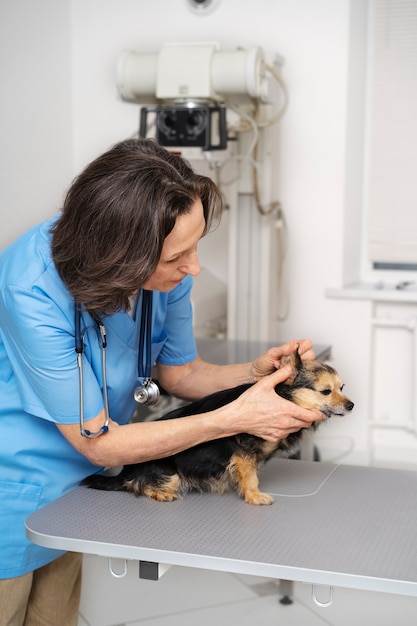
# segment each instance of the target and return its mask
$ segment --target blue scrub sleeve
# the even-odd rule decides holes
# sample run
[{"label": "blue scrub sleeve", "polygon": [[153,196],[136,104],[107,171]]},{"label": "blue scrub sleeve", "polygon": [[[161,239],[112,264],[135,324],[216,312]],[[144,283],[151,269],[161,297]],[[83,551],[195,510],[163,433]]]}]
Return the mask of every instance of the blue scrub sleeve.
[{"label": "blue scrub sleeve", "polygon": [[[11,364],[23,409],[27,412],[53,422],[64,423],[76,423],[79,418],[79,390],[78,371],[74,346],[74,321],[54,301],[39,289],[24,289],[8,285],[4,289],[0,303],[1,333],[5,348]],[[89,391],[86,398],[85,419],[87,420],[98,414],[103,408],[102,394],[97,379],[86,361],[84,371],[84,385]]]},{"label": "blue scrub sleeve", "polygon": [[[174,290],[167,294],[162,294],[167,298],[165,318],[163,322],[163,327],[166,338],[158,357],[157,361],[165,365],[181,365],[193,361],[198,355],[194,336],[193,325],[193,314],[191,300],[191,292],[193,284],[193,280],[191,276],[187,276]],[[158,326],[158,320],[155,321]]]}]

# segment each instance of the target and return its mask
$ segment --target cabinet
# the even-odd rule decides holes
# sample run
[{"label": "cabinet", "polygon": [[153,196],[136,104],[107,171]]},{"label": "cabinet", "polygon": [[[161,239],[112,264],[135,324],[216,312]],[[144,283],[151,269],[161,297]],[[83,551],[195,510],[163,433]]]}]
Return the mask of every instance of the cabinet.
[{"label": "cabinet", "polygon": [[369,397],[368,420],[371,463],[389,463],[413,465],[417,466],[417,285],[411,284],[400,290],[394,286],[358,284],[339,290],[329,290],[327,295],[331,297],[354,299],[365,299],[371,301],[371,316],[365,323],[369,323],[370,351],[370,370],[368,380],[363,383],[369,385]]}]

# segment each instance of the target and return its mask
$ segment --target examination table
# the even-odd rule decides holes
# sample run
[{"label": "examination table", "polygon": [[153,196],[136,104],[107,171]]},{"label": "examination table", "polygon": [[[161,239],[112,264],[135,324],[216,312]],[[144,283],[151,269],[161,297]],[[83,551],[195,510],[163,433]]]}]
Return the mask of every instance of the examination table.
[{"label": "examination table", "polygon": [[[260,489],[273,494],[276,501],[270,506],[255,506],[247,504],[235,494],[218,495],[190,493],[183,499],[170,503],[159,503],[144,497],[137,498],[125,492],[108,492],[79,487],[29,516],[26,522],[27,537],[33,542],[53,549],[68,550],[139,562],[138,576],[158,580],[166,566],[175,565],[259,576],[311,584],[333,586],[417,596],[417,473],[412,471],[369,468],[303,460],[288,460],[272,458],[260,474]],[[265,346],[257,343],[206,340],[199,342],[200,354],[209,361],[234,362],[255,358]],[[315,347],[316,354],[325,360],[330,354],[329,347]]]}]

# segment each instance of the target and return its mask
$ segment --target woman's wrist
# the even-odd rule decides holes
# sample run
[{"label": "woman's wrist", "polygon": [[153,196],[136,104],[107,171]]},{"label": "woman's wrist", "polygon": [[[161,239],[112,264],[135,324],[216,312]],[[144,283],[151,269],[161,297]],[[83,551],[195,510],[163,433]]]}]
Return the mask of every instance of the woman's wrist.
[{"label": "woman's wrist", "polygon": [[256,383],[261,377],[259,373],[259,371],[256,366],[256,361],[253,361],[249,363],[248,382],[251,383]]}]

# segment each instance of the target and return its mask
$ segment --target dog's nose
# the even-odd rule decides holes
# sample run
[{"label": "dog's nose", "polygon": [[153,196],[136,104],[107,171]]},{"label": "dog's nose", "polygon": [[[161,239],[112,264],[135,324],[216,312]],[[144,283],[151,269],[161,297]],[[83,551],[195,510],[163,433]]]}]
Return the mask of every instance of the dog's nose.
[{"label": "dog's nose", "polygon": [[350,401],[347,401],[345,405],[345,407],[347,411],[351,411],[354,407],[354,403]]}]

